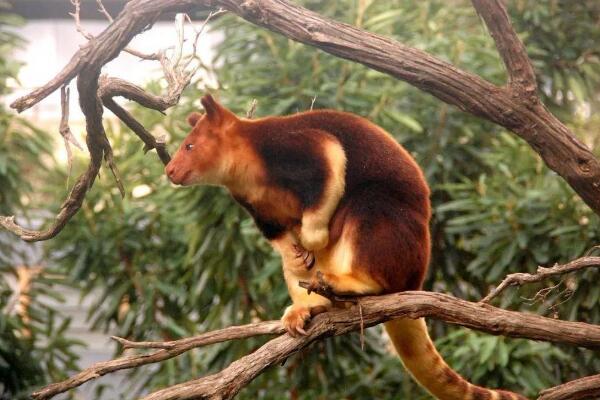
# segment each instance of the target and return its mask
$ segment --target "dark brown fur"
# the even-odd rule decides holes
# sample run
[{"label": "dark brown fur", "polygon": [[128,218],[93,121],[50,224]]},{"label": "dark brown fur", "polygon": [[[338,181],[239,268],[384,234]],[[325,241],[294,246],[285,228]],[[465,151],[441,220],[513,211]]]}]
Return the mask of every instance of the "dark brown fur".
[{"label": "dark brown fur", "polygon": [[[420,170],[412,158],[382,130],[360,117],[346,113],[328,110],[319,110],[283,117],[272,117],[240,125],[240,133],[249,140],[263,158],[280,162],[278,168],[267,168],[272,183],[285,183],[285,187],[301,198],[304,207],[309,207],[320,198],[322,190],[323,161],[318,144],[324,132],[338,138],[347,156],[345,193],[330,223],[330,243],[336,242],[344,224],[351,220],[357,223],[358,237],[379,238],[375,241],[358,241],[356,250],[360,265],[364,265],[369,275],[387,292],[421,289],[429,259],[429,191]],[[300,182],[287,178],[291,176],[313,177],[317,179]],[[296,155],[281,164],[282,155],[292,153],[295,149]],[[257,221],[269,220],[269,216],[255,215]]]}]

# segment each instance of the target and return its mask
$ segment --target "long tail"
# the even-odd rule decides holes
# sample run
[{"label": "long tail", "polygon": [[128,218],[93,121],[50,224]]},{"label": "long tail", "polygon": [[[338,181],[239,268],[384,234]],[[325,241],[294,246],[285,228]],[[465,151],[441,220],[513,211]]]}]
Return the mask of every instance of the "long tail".
[{"label": "long tail", "polygon": [[524,396],[511,392],[499,390],[493,390],[477,386],[470,383],[448,366],[435,348],[433,343],[429,336],[425,320],[421,319],[398,319],[385,323],[385,327],[404,365],[414,378],[429,392],[436,398],[440,400],[528,400]]}]

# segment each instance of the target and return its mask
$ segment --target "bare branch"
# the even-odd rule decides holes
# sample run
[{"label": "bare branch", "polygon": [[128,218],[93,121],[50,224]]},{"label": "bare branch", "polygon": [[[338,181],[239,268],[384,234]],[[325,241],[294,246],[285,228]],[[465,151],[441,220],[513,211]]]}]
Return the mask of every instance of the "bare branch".
[{"label": "bare branch", "polygon": [[[13,105],[19,110],[27,108],[44,98],[58,87],[66,85],[74,77],[78,75],[78,87],[81,107],[86,119],[87,138],[86,142],[90,155],[90,162],[86,171],[78,179],[51,226],[45,230],[31,230],[18,225],[13,217],[0,216],[0,226],[19,236],[26,241],[46,240],[56,236],[79,209],[87,192],[92,185],[100,169],[103,158],[106,162],[123,197],[125,189],[113,156],[113,152],[102,125],[102,104],[99,100],[100,96],[108,104],[113,112],[144,141],[146,150],[156,148],[161,161],[166,164],[170,159],[164,141],[155,139],[128,113],[111,99],[118,95],[139,102],[144,106],[162,111],[178,103],[182,92],[191,80],[193,74],[178,66],[173,66],[162,51],[154,57],[161,63],[168,85],[167,94],[162,97],[150,95],[137,86],[115,78],[100,78],[99,74],[102,67],[116,56],[129,42],[133,36],[152,24],[162,12],[185,10],[189,9],[192,0],[169,0],[159,3],[154,0],[136,0],[129,3],[116,21],[93,41],[80,49],[61,73],[47,85],[16,101]],[[75,7],[74,18],[79,31],[87,37],[92,37],[82,28],[79,17],[80,0],[71,0]],[[144,11],[150,12],[139,14],[135,8],[135,3],[146,4]],[[85,91],[94,89],[94,94]]]},{"label": "bare branch", "polygon": [[[364,297],[353,300],[359,303],[348,309],[338,309],[316,316],[307,329],[308,336],[294,338],[286,334],[270,341],[254,352],[238,360],[219,373],[168,388],[150,395],[147,399],[189,399],[193,398],[228,399],[233,396],[266,368],[280,363],[312,342],[330,336],[342,335],[352,331],[357,331],[392,319],[429,317],[493,334],[561,343],[591,348],[600,348],[600,326],[577,322],[562,321],[531,314],[504,310],[486,304],[465,301],[445,294],[426,292],[405,292],[381,296]],[[35,399],[46,399],[113,371],[135,367],[168,359],[195,347],[223,341],[265,334],[280,334],[284,330],[278,321],[269,321],[210,332],[196,337],[170,342],[132,342],[125,339],[116,339],[128,348],[162,348],[153,353],[123,357],[114,360],[98,363],[65,381],[50,385],[33,394]]]},{"label": "bare branch", "polygon": [[74,145],[78,148],[83,151],[82,147],[72,133],[69,124],[69,109],[70,91],[67,85],[66,86],[61,87],[61,119],[59,127],[59,132],[63,138],[67,155],[68,171],[68,177],[71,176],[73,160],[73,156],[70,144]]},{"label": "bare branch", "polygon": [[[97,37],[93,44],[82,48],[58,76],[43,87],[15,101],[11,106],[21,111],[32,106],[79,73],[84,66],[82,59],[87,60],[93,53],[110,44],[104,61],[108,62],[127,44],[132,37],[153,23],[160,14],[168,11],[183,12],[206,6],[220,6],[258,25],[282,34],[291,39],[317,47],[331,54],[357,62],[405,81],[461,109],[494,122],[511,130],[529,143],[551,169],[560,174],[595,212],[600,213],[600,162],[584,144],[579,140],[540,103],[532,107],[532,101],[524,101],[510,89],[498,87],[473,74],[459,69],[422,51],[408,47],[391,39],[324,18],[318,14],[283,0],[132,0],[108,28]],[[500,24],[500,29],[508,28],[507,24]],[[510,65],[519,63],[510,61]]]},{"label": "bare branch", "polygon": [[[95,37],[84,29],[81,23],[80,16],[80,4],[81,0],[71,0],[71,3],[75,6],[75,11],[69,14],[74,18],[76,24],[76,28],[78,32],[82,34],[87,40],[91,40]],[[136,50],[129,47],[126,47],[122,50],[143,60],[158,61],[160,56],[157,53],[147,54]],[[97,4],[99,8],[98,11],[105,16],[111,24],[114,20],[103,5],[102,0],[96,0]]]},{"label": "bare branch", "polygon": [[[143,400],[194,399],[230,399],[267,367],[279,364],[314,341],[330,336],[343,334],[360,329],[362,321],[368,327],[387,320],[402,317],[417,318],[426,316],[496,334],[502,333],[508,336],[534,338],[538,340],[547,340],[548,329],[553,330],[552,324],[558,323],[562,327],[554,332],[559,335],[567,331],[575,334],[575,326],[567,327],[566,322],[523,313],[502,310],[486,305],[469,302],[438,293],[422,292],[407,292],[384,296],[361,298],[362,316],[358,305],[349,310],[337,310],[317,316],[309,327],[307,336],[296,338],[284,335],[270,341],[254,352],[236,361],[219,373],[183,383],[160,390],[147,396]],[[589,329],[594,331],[593,335],[600,335],[600,327],[581,323],[574,323],[589,333]]]},{"label": "bare branch", "polygon": [[505,5],[502,0],[472,0],[472,3],[477,12],[484,20],[496,44],[499,53],[503,60],[509,75],[509,87],[515,91],[515,95],[520,96],[522,95],[525,102],[530,102],[530,106],[536,105],[539,101],[536,94],[537,86],[535,72],[523,44],[518,37],[510,21]]},{"label": "bare branch", "polygon": [[103,98],[103,104],[141,139],[145,143],[144,150],[146,152],[155,148],[161,161],[166,165],[170,160],[170,156],[166,148],[166,143],[157,139],[145,129],[145,127],[141,124],[126,110],[117,104],[111,97]]},{"label": "bare branch", "polygon": [[81,23],[80,15],[80,11],[81,1],[79,0],[71,0],[71,2],[75,8],[74,12],[69,14],[74,18],[74,19],[77,31],[88,40],[90,40],[94,38],[95,37],[84,29]]},{"label": "bare branch", "polygon": [[507,287],[512,286],[523,285],[529,283],[539,282],[553,276],[562,275],[589,267],[600,267],[600,257],[586,256],[561,265],[557,264],[552,267],[543,267],[539,266],[536,273],[532,274],[528,273],[516,273],[508,275],[503,281],[484,298],[480,301],[483,303],[488,303],[494,298],[504,291]]},{"label": "bare branch", "polygon": [[109,27],[96,37],[94,42],[81,47],[73,56],[70,61],[57,76],[50,80],[47,84],[16,100],[10,106],[20,112],[33,106],[55,91],[63,85],[68,83],[80,73],[88,61],[93,58],[94,53],[101,52],[104,65],[116,57],[119,53],[131,40],[135,36],[154,24],[154,23],[163,13],[188,11],[195,6],[201,6],[200,2],[193,0],[133,0],[128,2],[119,16]]},{"label": "bare branch", "polygon": [[253,99],[247,111],[246,112],[246,118],[250,119],[254,118],[254,115],[256,111],[257,105],[257,100],[255,99]]},{"label": "bare branch", "polygon": [[[103,151],[101,145],[96,148],[90,149],[91,158],[88,167],[84,173],[78,177],[67,198],[62,205],[55,219],[47,229],[43,230],[34,230],[25,228],[17,224],[14,216],[0,216],[0,226],[18,236],[23,240],[29,242],[47,240],[56,236],[79,209],[87,192],[93,183],[100,170]],[[91,140],[88,134],[88,142]]]},{"label": "bare branch", "polygon": [[226,10],[220,8],[216,11],[211,11],[198,29],[195,28],[191,19],[187,13],[185,16],[190,24],[195,33],[195,37],[193,41],[192,58],[191,56],[185,65],[184,68],[188,68],[189,65],[193,59],[197,58],[197,46],[199,39],[201,35],[205,29],[209,21],[216,16],[217,16],[226,12]]},{"label": "bare branch", "polygon": [[593,375],[568,382],[558,386],[544,390],[540,394],[537,400],[565,400],[588,399],[596,399],[600,397],[600,375]]},{"label": "bare branch", "polygon": [[115,371],[132,368],[169,359],[195,348],[203,346],[237,339],[241,339],[261,335],[282,334],[284,330],[279,321],[269,321],[239,326],[234,326],[188,338],[159,344],[155,342],[132,342],[122,338],[112,337],[123,345],[124,349],[131,348],[163,348],[160,350],[149,354],[125,356],[112,360],[97,363],[68,379],[64,381],[51,384],[32,394],[33,398],[37,400],[50,398],[81,385],[86,382]]},{"label": "bare branch", "polygon": [[99,8],[98,9],[99,12],[105,16],[110,23],[112,23],[114,20],[110,14],[106,9],[103,4],[102,0],[96,0],[96,2]]}]

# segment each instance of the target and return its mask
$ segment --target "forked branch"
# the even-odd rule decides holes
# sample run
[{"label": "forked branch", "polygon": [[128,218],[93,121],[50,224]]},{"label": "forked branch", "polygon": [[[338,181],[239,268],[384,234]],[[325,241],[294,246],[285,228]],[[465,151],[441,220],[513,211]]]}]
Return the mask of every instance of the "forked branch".
[{"label": "forked branch", "polygon": [[[449,104],[503,126],[528,142],[550,168],[562,176],[596,213],[600,213],[600,162],[584,144],[580,141],[540,103],[536,95],[535,77],[523,45],[512,28],[502,0],[471,0],[492,34],[509,74],[508,85],[500,87],[424,52],[382,36],[331,20],[284,0],[131,0],[108,28],[79,50],[64,69],[46,85],[15,101],[11,106],[19,111],[27,109],[76,78],[82,110],[86,118],[87,146],[91,156],[88,168],[78,179],[53,223],[44,231],[28,230],[18,226],[11,217],[0,217],[0,225],[27,240],[44,240],[55,236],[80,207],[87,192],[93,183],[104,159],[111,163],[111,148],[102,125],[103,105],[108,107],[143,140],[147,149],[156,147],[163,162],[168,162],[168,155],[160,143],[112,99],[118,94],[156,109],[179,101],[180,89],[169,93],[170,99],[158,101],[139,89],[108,78],[102,81],[100,75],[101,68],[124,50],[134,36],[153,25],[160,15],[167,12],[184,12],[205,7],[222,7],[253,23],[340,57],[357,62],[405,81]],[[187,398],[230,398],[267,367],[281,361],[314,341],[327,336],[342,334],[394,318],[427,316],[491,333],[591,347],[600,346],[600,327],[582,323],[559,321],[529,314],[501,310],[482,303],[472,303],[435,293],[410,292],[360,300],[360,306],[349,310],[340,310],[317,316],[306,338],[294,338],[284,335],[269,342],[255,352],[235,362],[217,374],[162,390],[150,395],[148,399]],[[170,65],[164,56],[157,56],[166,71],[175,71],[180,59]],[[166,78],[171,88],[181,88],[173,74],[167,73]],[[78,385],[78,383],[52,386],[57,393]],[[174,348],[163,348],[154,353],[172,352]],[[181,75],[183,84],[189,83],[188,77]],[[596,383],[591,376],[584,384]],[[89,379],[97,376],[92,372]]]},{"label": "forked branch", "polygon": [[552,267],[545,267],[539,266],[536,272],[532,274],[528,273],[515,273],[507,275],[505,279],[484,298],[480,301],[483,303],[488,303],[500,294],[507,288],[511,286],[523,285],[529,283],[540,282],[548,278],[566,274],[583,269],[593,267],[600,267],[600,257],[586,256],[561,265],[557,264]]},{"label": "forked branch", "polygon": [[[403,317],[414,318],[427,317],[497,335],[532,339],[592,348],[600,348],[600,326],[577,322],[562,321],[531,314],[504,310],[485,304],[465,301],[445,294],[426,292],[405,292],[390,295],[358,298],[356,305],[349,309],[339,309],[316,316],[307,329],[308,336],[294,338],[285,334],[268,342],[256,351],[236,361],[221,372],[157,391],[146,398],[152,400],[201,398],[206,399],[230,399],[269,366],[276,365],[315,341],[331,336],[341,335],[393,319]],[[170,342],[132,342],[122,339],[117,339],[128,348],[161,348],[149,354],[127,356],[96,364],[65,381],[52,384],[33,394],[34,399],[47,399],[107,373],[165,360],[176,356],[193,348],[223,341],[267,334],[280,334],[284,330],[277,320],[236,327],[232,327],[186,339]]]},{"label": "forked branch", "polygon": [[[156,139],[128,112],[114,101],[114,97],[121,96],[145,106],[162,112],[178,103],[182,92],[189,84],[199,65],[189,69],[192,59],[196,58],[196,43],[192,44],[194,53],[185,64],[182,59],[182,49],[176,50],[177,56],[174,63],[163,50],[149,56],[129,49],[129,52],[144,59],[152,59],[160,62],[167,84],[167,93],[163,96],[152,95],[132,83],[116,78],[100,77],[100,71],[102,67],[124,49],[132,37],[148,25],[152,25],[161,12],[136,19],[131,15],[120,22],[136,33],[115,32],[102,38],[103,33],[96,39],[82,27],[79,16],[80,12],[80,0],[71,0],[75,7],[73,15],[78,31],[85,37],[92,41],[78,52],[57,79],[61,79],[65,86],[77,73],[80,103],[86,119],[87,139],[86,143],[90,154],[90,162],[85,173],[80,176],[61,208],[53,223],[46,229],[41,231],[23,228],[15,222],[14,217],[0,217],[0,225],[19,236],[26,241],[46,240],[58,234],[69,220],[80,208],[87,192],[92,185],[99,172],[103,158],[112,173],[121,194],[125,196],[125,189],[113,156],[112,148],[102,125],[102,107],[106,106],[131,129],[145,144],[145,151],[156,149],[161,161],[166,164],[170,159],[164,139]],[[64,137],[70,161],[70,151],[69,142],[76,143],[68,128],[68,92],[63,89],[63,117],[61,121],[61,133]],[[41,95],[32,104],[44,98],[56,83],[53,79],[46,88],[33,92]],[[223,10],[210,14],[199,31],[195,29],[195,41],[199,40],[200,34],[209,19]],[[112,21],[103,6],[101,0],[97,0],[101,11]],[[163,4],[166,12],[174,8],[168,7],[168,1]],[[105,33],[113,27],[116,23],[110,26]],[[178,45],[183,46],[183,38]],[[183,25],[179,29],[183,31]]]},{"label": "forked branch", "polygon": [[506,9],[502,0],[472,0],[472,4],[484,21],[488,29],[496,44],[499,53],[507,69],[509,77],[509,89],[513,90],[515,96],[521,96],[524,103],[534,107],[539,101],[537,94],[537,84],[534,70],[525,48],[523,44],[518,37],[512,26]]},{"label": "forked branch", "polygon": [[[581,197],[596,213],[600,213],[600,162],[585,145],[581,142],[536,99],[535,92],[535,80],[523,46],[510,24],[506,10],[501,0],[482,1],[473,0],[474,5],[494,37],[509,72],[509,87],[498,87],[473,74],[459,69],[422,51],[408,47],[391,39],[322,17],[318,14],[282,0],[132,0],[106,30],[77,52],[67,66],[46,85],[15,101],[11,106],[19,111],[29,108],[75,77],[91,69],[97,71],[86,78],[94,80],[93,87],[97,89],[100,68],[119,54],[134,36],[153,24],[162,13],[188,11],[195,8],[220,6],[239,15],[249,21],[282,34],[290,38],[319,48],[334,55],[358,62],[406,81],[446,102],[473,114],[490,120],[511,130],[529,143],[541,156],[548,166],[562,176]],[[12,219],[0,218],[0,225],[28,240],[42,240],[55,236],[74,212],[69,209],[45,235],[21,228]],[[94,133],[88,129],[88,137],[98,142],[99,150],[107,146],[103,131]],[[83,180],[85,190],[77,194],[83,196],[92,182],[91,175],[98,170],[94,167],[89,170],[90,178]],[[112,110],[123,116],[122,112],[111,104]],[[75,196],[73,204],[80,204],[82,200]],[[137,129],[138,137],[146,136]],[[83,97],[95,95],[83,92]]]}]

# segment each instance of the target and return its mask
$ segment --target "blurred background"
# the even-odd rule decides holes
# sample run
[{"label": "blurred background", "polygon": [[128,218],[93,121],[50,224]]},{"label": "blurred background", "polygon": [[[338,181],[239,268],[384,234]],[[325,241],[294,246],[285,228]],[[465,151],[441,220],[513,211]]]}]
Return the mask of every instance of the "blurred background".
[{"label": "blurred background", "polygon": [[[163,167],[154,151],[144,155],[141,142],[106,110],[106,126],[128,194],[122,200],[109,172],[104,169],[77,215],[55,240],[28,246],[0,231],[0,399],[24,399],[34,389],[119,353],[110,334],[137,340],[169,340],[258,319],[278,319],[288,302],[279,259],[257,232],[250,218],[219,188],[173,188],[163,176]],[[171,151],[187,133],[186,114],[200,108],[198,100],[208,89],[225,105],[242,115],[257,98],[257,116],[288,114],[308,109],[316,96],[314,108],[335,108],[363,115],[387,129],[417,158],[433,190],[433,256],[426,288],[477,301],[506,274],[573,259],[600,242],[600,221],[523,141],[499,127],[463,113],[395,79],[294,42],[226,14],[212,21],[198,48],[204,64],[179,104],[165,115],[130,104],[125,104],[154,135],[167,134]],[[0,0],[0,214],[14,214],[29,225],[42,225],[56,211],[88,159],[85,152],[76,150],[73,171],[69,171],[58,127],[61,106],[58,92],[20,116],[8,108],[10,101],[51,79],[85,40],[75,29],[69,0]],[[507,4],[513,22],[535,66],[545,104],[589,146],[598,149],[600,121],[600,4],[595,0],[509,0]],[[239,399],[429,399],[405,373],[398,359],[393,356],[380,327],[368,329],[366,350],[361,350],[359,334],[323,341],[269,370],[239,394]],[[500,85],[506,81],[505,71],[492,41],[468,0],[341,0],[329,2],[302,0],[301,4],[324,15],[391,37],[426,51]],[[431,321],[429,325],[438,348],[453,367],[477,384],[512,389],[532,397],[540,390],[600,370],[598,354],[589,350],[491,336]],[[210,346],[160,364],[100,379],[63,398],[92,399],[132,399],[152,390],[216,371],[265,342],[266,337]],[[496,304],[563,319],[600,323],[598,272],[590,270],[557,280],[510,291]],[[157,94],[166,88],[158,64],[123,55],[105,67],[104,73],[128,79]],[[136,49],[151,52],[170,47],[176,42],[172,16],[166,17],[131,43]],[[93,0],[82,0],[82,26],[93,35],[108,26]],[[71,129],[83,144],[85,134],[73,84]],[[106,9],[116,16],[125,1],[105,0]],[[544,286],[554,287],[544,299],[531,299]],[[203,13],[192,18],[199,26]]]}]

